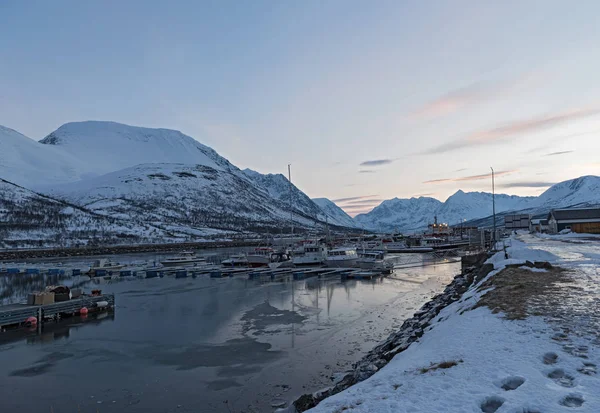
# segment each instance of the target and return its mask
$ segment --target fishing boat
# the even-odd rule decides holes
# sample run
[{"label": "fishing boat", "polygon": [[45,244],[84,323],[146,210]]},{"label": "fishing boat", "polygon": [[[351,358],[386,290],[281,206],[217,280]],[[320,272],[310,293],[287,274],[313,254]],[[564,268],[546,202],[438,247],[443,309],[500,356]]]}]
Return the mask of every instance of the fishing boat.
[{"label": "fishing boat", "polygon": [[119,270],[125,267],[125,265],[118,263],[113,263],[109,258],[102,258],[104,259],[95,260],[90,268],[89,273],[92,276],[94,276],[98,270],[102,270],[106,272]]},{"label": "fishing boat", "polygon": [[262,267],[267,266],[271,262],[271,258],[275,251],[273,248],[265,247],[260,247],[255,249],[253,253],[246,254],[246,258],[250,267]]},{"label": "fishing boat", "polygon": [[324,263],[327,258],[327,248],[324,246],[317,243],[310,244],[306,244],[294,250],[293,255],[292,261],[295,266],[320,265]]},{"label": "fishing boat", "polygon": [[174,257],[167,258],[160,262],[164,267],[185,266],[196,265],[207,264],[206,259],[198,256],[193,252],[187,251],[183,251],[178,255]]},{"label": "fishing boat", "polygon": [[276,252],[271,255],[270,261],[268,265],[270,269],[286,268],[290,268],[294,266],[290,256],[288,252]]},{"label": "fishing boat", "polygon": [[357,264],[359,268],[366,270],[374,271],[378,271],[384,273],[391,273],[394,268],[393,262],[384,259],[385,253],[384,251],[362,251],[358,253],[359,257]]},{"label": "fishing boat", "polygon": [[355,248],[347,247],[342,247],[329,250],[327,253],[327,257],[325,262],[328,267],[341,268],[347,268],[356,266],[358,260],[358,256],[357,252]]},{"label": "fishing boat", "polygon": [[226,267],[248,267],[249,263],[245,254],[237,254],[229,257],[229,258],[222,261],[221,264],[222,265]]}]

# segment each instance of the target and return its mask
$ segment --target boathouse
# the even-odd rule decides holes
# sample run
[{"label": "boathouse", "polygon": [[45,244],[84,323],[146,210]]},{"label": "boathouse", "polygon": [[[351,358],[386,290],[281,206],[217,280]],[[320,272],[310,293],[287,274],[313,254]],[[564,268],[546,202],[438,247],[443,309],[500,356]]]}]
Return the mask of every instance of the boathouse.
[{"label": "boathouse", "polygon": [[552,210],[548,216],[549,231],[553,233],[557,233],[564,230],[570,230],[577,233],[591,233],[600,234],[600,207],[594,208],[560,209]]}]

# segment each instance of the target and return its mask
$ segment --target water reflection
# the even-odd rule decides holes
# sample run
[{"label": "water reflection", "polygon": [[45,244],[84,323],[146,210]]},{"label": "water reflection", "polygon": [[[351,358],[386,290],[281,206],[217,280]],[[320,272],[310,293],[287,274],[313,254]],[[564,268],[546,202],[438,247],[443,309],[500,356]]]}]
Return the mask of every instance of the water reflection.
[{"label": "water reflection", "polygon": [[[295,395],[330,385],[329,377],[336,371],[343,371],[386,336],[427,299],[441,290],[457,270],[456,266],[413,268],[383,279],[368,280],[312,279],[297,281],[248,280],[244,277],[214,279],[209,277],[117,280],[101,286],[103,292],[116,294],[116,317],[110,316],[105,319],[69,320],[47,325],[40,337],[33,332],[14,340],[5,335],[0,342],[0,361],[6,373],[0,375],[0,387],[10,389],[12,396],[7,402],[6,411],[47,411],[51,405],[54,411],[72,411],[74,406],[80,406],[82,411],[95,411],[98,401],[102,401],[101,412],[192,411],[214,412],[269,411],[271,400],[276,397],[291,399]],[[29,389],[35,382],[42,390],[39,397],[31,398]],[[93,371],[93,378],[81,382],[81,371]]]}]

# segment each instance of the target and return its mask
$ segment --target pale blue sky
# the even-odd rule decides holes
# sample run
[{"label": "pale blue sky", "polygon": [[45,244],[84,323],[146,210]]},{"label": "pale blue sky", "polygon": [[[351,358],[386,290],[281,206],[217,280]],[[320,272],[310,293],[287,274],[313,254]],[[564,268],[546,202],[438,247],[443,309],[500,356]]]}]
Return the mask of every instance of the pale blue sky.
[{"label": "pale blue sky", "polygon": [[539,194],[550,183],[587,174],[600,174],[600,52],[600,1],[345,1],[66,1],[1,1],[0,5],[0,123],[38,140],[65,122],[83,120],[112,120],[135,125],[178,129],[207,144],[241,168],[249,167],[262,172],[285,173],[287,164],[292,162],[294,182],[310,196],[334,199],[367,197],[343,202],[348,212],[364,211],[382,199],[430,194],[443,200],[457,190],[489,190],[486,175],[491,164],[499,172],[498,185],[504,193]]}]

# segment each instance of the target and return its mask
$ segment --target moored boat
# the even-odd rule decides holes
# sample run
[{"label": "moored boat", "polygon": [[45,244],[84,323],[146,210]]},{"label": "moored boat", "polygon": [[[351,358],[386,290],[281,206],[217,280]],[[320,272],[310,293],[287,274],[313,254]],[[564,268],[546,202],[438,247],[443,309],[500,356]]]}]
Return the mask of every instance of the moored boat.
[{"label": "moored boat", "polygon": [[221,264],[226,267],[248,267],[249,265],[246,255],[242,254],[236,254],[238,255],[233,255],[229,257],[229,258],[222,261]]},{"label": "moored boat", "polygon": [[182,251],[179,255],[175,257],[170,257],[159,262],[165,267],[186,266],[203,264],[207,264],[206,259],[198,256],[194,253],[189,251]]},{"label": "moored boat", "polygon": [[327,248],[323,245],[314,243],[312,244],[305,244],[301,247],[294,250],[292,261],[295,266],[322,265],[325,261],[327,257]]},{"label": "moored boat", "polygon": [[358,259],[358,255],[355,248],[347,247],[342,247],[340,248],[336,248],[328,251],[326,260],[325,262],[328,267],[341,268],[347,268],[356,266]]},{"label": "moored boat", "polygon": [[359,257],[357,261],[359,268],[366,270],[376,271],[384,273],[391,273],[394,268],[393,262],[384,259],[385,253],[382,251],[363,251],[358,253]]},{"label": "moored boat", "polygon": [[246,254],[246,258],[250,267],[259,267],[268,266],[271,261],[271,257],[276,251],[272,248],[268,247],[260,247],[255,249],[253,253]]},{"label": "moored boat", "polygon": [[109,258],[102,258],[104,259],[95,260],[90,268],[89,273],[91,276],[95,276],[97,271],[101,270],[107,272],[119,270],[125,267],[125,265],[118,263],[113,263]]}]

